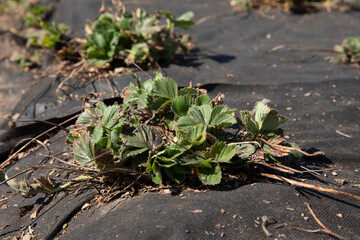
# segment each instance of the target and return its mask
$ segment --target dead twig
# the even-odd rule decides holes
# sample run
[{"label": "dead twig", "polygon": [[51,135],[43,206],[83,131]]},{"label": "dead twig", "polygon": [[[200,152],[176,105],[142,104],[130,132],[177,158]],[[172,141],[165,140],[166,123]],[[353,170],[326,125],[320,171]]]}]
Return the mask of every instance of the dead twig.
[{"label": "dead twig", "polygon": [[[83,64],[83,61],[78,62],[80,63],[75,64],[76,66],[71,72],[59,85],[56,90],[56,93],[60,93],[59,92],[67,81],[73,77],[75,75],[80,72],[83,66],[80,65]],[[79,68],[75,68],[77,67],[79,66]]]},{"label": "dead twig", "polygon": [[262,223],[261,225],[262,229],[264,232],[267,238],[268,237],[272,237],[274,235],[270,233],[266,227],[269,223],[269,220],[271,220],[271,218],[269,218],[266,216],[262,216]]},{"label": "dead twig", "polygon": [[351,135],[346,134],[338,130],[335,130],[336,133],[342,136],[349,138],[351,138]]},{"label": "dead twig", "polygon": [[201,18],[195,22],[195,25],[199,25],[209,20],[210,20],[222,17],[233,16],[237,14],[236,12],[227,12],[225,13],[220,13],[208,16]]},{"label": "dead twig", "polygon": [[[127,191],[127,189],[128,189],[134,185],[136,181],[138,181],[142,176],[143,175],[139,175],[137,178],[128,185],[119,191],[114,194],[115,195],[110,196],[110,198],[105,202],[109,202],[111,201],[118,196],[118,195],[123,193]],[[116,204],[112,209],[116,207],[118,205]]]},{"label": "dead twig", "polygon": [[286,182],[296,187],[300,187],[317,190],[318,191],[329,193],[337,195],[340,195],[355,199],[360,200],[360,196],[345,192],[333,189],[327,188],[322,187],[310,184],[297,181],[287,178],[273,174],[263,173],[259,173],[259,175],[265,177],[281,181]]},{"label": "dead twig", "polygon": [[261,147],[261,144],[259,142],[255,141],[243,141],[241,142],[232,142],[227,145],[231,146],[236,145],[249,144],[253,144],[259,146],[257,147]]},{"label": "dead twig", "polygon": [[2,163],[0,164],[0,168],[3,169],[9,165],[10,165],[12,161],[17,155],[19,153],[31,144],[33,141],[38,139],[48,133],[59,127],[57,126],[60,125],[61,126],[75,119],[80,115],[78,114],[74,116],[59,124],[49,129],[38,135],[31,140],[18,150],[14,153],[6,160]]},{"label": "dead twig", "polygon": [[26,138],[21,140],[14,146],[14,147],[10,153],[10,155],[11,155],[16,147],[20,145],[24,142],[27,141],[31,142],[35,142],[44,147],[47,151],[49,156],[51,156],[51,152],[50,150],[44,143],[37,139],[31,138]]},{"label": "dead twig", "polygon": [[90,160],[84,163],[83,165],[85,165],[91,162],[93,162],[99,159],[112,153],[112,150],[107,150],[109,151],[106,151],[97,156]]},{"label": "dead twig", "polygon": [[97,99],[97,101],[99,101],[99,97],[97,93],[93,92],[88,92],[90,93],[87,93],[83,99],[83,101],[81,111],[82,112],[84,111],[86,107],[85,108],[86,100],[87,100],[89,95],[92,95],[96,97]]},{"label": "dead twig", "polygon": [[338,239],[342,239],[346,240],[347,239],[333,232],[323,224],[315,214],[314,212],[308,203],[305,203],[305,206],[306,204],[308,210],[317,223],[323,228],[321,229],[315,229],[315,230],[299,228],[300,227],[291,226],[291,228],[298,230],[309,232],[314,232],[314,233],[318,232],[322,232],[330,235]]},{"label": "dead twig", "polygon": [[96,173],[99,173],[99,171],[94,169],[86,169],[86,170],[82,168],[68,168],[59,166],[55,166],[39,165],[35,165],[30,167],[33,169],[39,169],[37,168],[44,169],[56,169],[69,171],[76,172],[81,172],[88,171]]},{"label": "dead twig", "polygon": [[284,48],[302,48],[314,51],[323,52],[334,53],[338,53],[337,51],[329,49],[325,49],[308,46],[304,45],[288,44],[282,44],[284,45],[279,45],[274,47],[266,52],[262,57],[261,59],[265,58],[269,54]]},{"label": "dead twig", "polygon": [[273,164],[270,164],[265,162],[257,161],[253,161],[254,164],[262,165],[269,168],[282,172],[290,174],[300,173],[302,172],[295,169],[289,168],[290,167],[286,168],[282,166],[284,165],[279,165],[277,166]]},{"label": "dead twig", "polygon": [[287,152],[287,150],[292,150],[297,151],[301,153],[306,156],[311,156],[323,155],[324,153],[320,151],[316,152],[311,154],[294,147],[288,147],[280,145],[274,144],[273,144],[269,141],[267,141],[263,139],[258,139],[262,141],[273,148],[278,150]]}]

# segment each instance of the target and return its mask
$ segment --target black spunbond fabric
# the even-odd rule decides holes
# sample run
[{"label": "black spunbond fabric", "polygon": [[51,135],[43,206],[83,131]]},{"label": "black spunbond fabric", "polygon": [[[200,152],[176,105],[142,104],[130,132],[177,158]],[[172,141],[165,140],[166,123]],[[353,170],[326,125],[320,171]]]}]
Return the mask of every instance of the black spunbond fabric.
[{"label": "black spunbond fabric", "polygon": [[[312,208],[325,225],[335,232],[353,240],[358,237],[359,206],[357,201],[341,198],[329,198],[325,195],[321,195],[317,193],[304,193],[300,194],[293,188],[284,185],[257,183],[229,191],[189,192],[176,197],[169,194],[147,194],[131,199],[124,199],[118,200],[106,206],[92,208],[69,223],[69,228],[60,239],[222,239],[267,239],[261,225],[263,216],[267,216],[273,223],[266,227],[275,239],[332,239],[328,236],[293,230],[290,226],[295,226],[310,229],[318,229],[319,227],[306,209],[305,202],[310,204]],[[338,217],[338,213],[342,214],[342,218]]]},{"label": "black spunbond fabric", "polygon": [[[195,11],[195,21],[211,16],[208,20],[198,25],[193,29],[186,32],[195,38],[195,43],[198,49],[192,53],[179,56],[174,64],[162,66],[161,71],[167,76],[175,79],[180,86],[188,86],[191,81],[194,86],[214,83],[231,84],[243,86],[254,85],[264,85],[273,86],[292,83],[318,83],[326,85],[329,81],[346,81],[359,79],[359,71],[357,67],[329,63],[325,58],[335,54],[315,50],[316,48],[332,50],[335,44],[340,44],[345,37],[357,36],[357,31],[360,27],[358,12],[345,13],[335,12],[330,13],[322,12],[306,15],[289,15],[277,10],[272,10],[263,14],[257,11],[250,13],[234,14],[226,1],[186,1],[180,5],[175,1],[154,0],[149,2],[137,1],[129,1],[127,10],[131,10],[137,7],[143,7],[148,11],[153,12],[157,9],[164,9],[179,15],[187,11]],[[20,112],[25,104],[31,103],[22,118],[47,119],[66,115],[81,109],[81,103],[74,96],[83,96],[90,92],[105,92],[104,98],[112,97],[114,91],[120,91],[132,81],[128,74],[111,79],[111,83],[97,81],[90,83],[68,81],[69,85],[74,85],[69,91],[60,92],[60,95],[66,96],[68,100],[62,103],[58,101],[58,95],[55,91],[62,78],[50,85],[53,79],[43,79],[25,95],[14,111]],[[73,27],[74,33],[84,35],[83,23],[88,18],[93,20],[98,13],[96,7],[99,1],[65,0],[54,4],[55,9],[52,20],[66,23]],[[303,45],[304,47],[285,47],[269,53],[270,50],[281,45]],[[83,6],[90,11],[78,11],[79,6]],[[139,71],[137,73],[144,79],[149,78]],[[146,73],[151,75],[154,70],[150,70]]]},{"label": "black spunbond fabric", "polygon": [[[301,189],[296,189],[284,185],[257,183],[258,184],[244,186],[232,191],[211,191],[203,193],[187,192],[179,196],[174,196],[154,193],[142,195],[131,199],[122,199],[101,207],[94,207],[84,212],[75,219],[69,222],[67,230],[59,239],[113,239],[117,236],[121,239],[199,239],[210,237],[232,239],[244,238],[263,239],[265,235],[261,227],[258,223],[264,215],[276,220],[277,224],[269,225],[268,229],[276,237],[283,239],[319,239],[331,239],[325,235],[321,235],[294,230],[289,226],[296,226],[308,229],[315,229],[319,228],[306,209],[305,202],[309,203],[323,223],[335,232],[350,239],[356,239],[359,233],[357,226],[360,216],[357,214],[360,206],[357,200]],[[357,153],[359,149],[359,132],[355,123],[346,120],[348,114],[342,114],[325,125],[319,124],[313,129],[313,119],[320,119],[324,116],[322,111],[312,111],[312,118],[297,119],[306,116],[306,112],[297,112],[296,117],[285,125],[285,133],[302,147],[315,148],[325,152],[326,159],[334,170],[324,172],[329,176],[324,178],[332,183],[336,183],[335,178],[346,179],[346,184],[338,188],[333,185],[325,185],[313,180],[311,183],[337,189],[359,195],[358,189],[350,186],[360,181],[359,174],[360,167]],[[215,96],[219,91],[226,94],[225,102],[232,107],[249,108],[257,100],[259,94],[268,98],[285,95],[287,89],[292,95],[296,92],[307,93],[306,85],[279,88],[260,86],[252,86],[241,89],[242,96],[248,96],[242,101],[234,101],[236,93],[240,92],[241,86],[216,84],[218,85],[204,85],[210,96]],[[297,98],[291,97],[291,101],[280,101],[277,105],[281,113],[286,111],[287,106],[307,106],[314,102],[310,97]],[[55,152],[70,150],[68,146],[63,145],[65,141],[64,134],[52,139],[52,146],[57,147]],[[47,234],[48,222],[40,222],[33,228],[41,238]],[[342,123],[349,128],[339,130],[348,133],[345,129],[352,129],[350,138],[340,135],[335,132],[339,125],[332,122]],[[35,162],[39,154],[34,154],[30,159],[20,161],[20,165],[28,165]],[[326,107],[333,102],[329,101],[320,101],[317,105],[317,109],[335,109]],[[67,212],[62,212],[70,218],[77,205],[67,206]],[[323,163],[321,158],[316,157],[307,159],[315,165]],[[61,200],[54,208],[59,212],[63,204],[67,205],[65,200]],[[16,163],[9,171],[10,175],[16,174],[15,168],[20,166]],[[63,223],[52,226],[51,229],[60,229]],[[70,200],[77,202],[80,197],[75,196]],[[29,212],[24,218],[28,223]],[[21,201],[20,197],[16,196],[16,201]],[[30,198],[27,202],[36,201]],[[336,172],[336,176],[332,176],[332,172]],[[223,208],[226,213],[221,213]],[[44,218],[49,216],[44,213]],[[309,217],[310,221],[303,218]],[[258,94],[252,94],[255,90]],[[353,97],[348,93],[347,97]],[[304,111],[309,107],[303,107]],[[326,115],[329,111],[324,110]],[[322,90],[317,91],[322,94]]]},{"label": "black spunbond fabric", "polygon": [[[48,236],[56,234],[69,219],[69,218],[78,212],[84,203],[88,202],[94,195],[94,191],[90,189],[84,189],[75,194],[70,194],[63,192],[53,195],[47,196],[40,194],[32,198],[25,198],[15,193],[7,186],[3,183],[0,187],[0,192],[2,199],[6,198],[2,205],[7,207],[1,209],[0,226],[0,239],[4,239],[21,235],[22,232],[26,231],[29,225],[36,231],[36,239],[44,239]],[[13,164],[6,170],[7,176],[12,176],[32,166],[41,164],[50,165],[54,164],[58,166],[62,164],[49,157],[45,157],[50,154],[46,149],[40,148],[18,161],[15,160]],[[50,140],[48,148],[53,156],[61,156],[62,154],[70,151],[70,146],[65,144],[66,137],[66,133],[59,133]],[[31,173],[31,177],[38,177],[49,173],[48,169],[36,169]],[[36,217],[32,218],[31,215],[40,207],[42,207]],[[32,126],[25,126],[29,129],[26,129],[27,132],[36,131]],[[22,175],[19,179],[26,176]]]},{"label": "black spunbond fabric", "polygon": [[[4,118],[7,114],[11,113],[18,103],[21,102],[24,92],[28,91],[31,87],[31,81],[32,81],[30,73],[26,73],[13,66],[7,62],[3,61],[0,61],[0,102],[1,100],[0,109],[1,116],[0,121],[0,128],[6,127],[8,123]],[[0,37],[4,33],[0,33]]]}]

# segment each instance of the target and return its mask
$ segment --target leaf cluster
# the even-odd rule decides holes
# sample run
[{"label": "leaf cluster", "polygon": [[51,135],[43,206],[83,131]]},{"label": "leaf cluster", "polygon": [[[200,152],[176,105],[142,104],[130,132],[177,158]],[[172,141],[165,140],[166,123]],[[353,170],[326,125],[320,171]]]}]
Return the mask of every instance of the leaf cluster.
[{"label": "leaf cluster", "polygon": [[23,68],[28,68],[40,65],[40,52],[35,50],[31,56],[28,52],[26,52],[23,54],[18,52],[14,52],[10,58],[10,61],[15,62],[16,62]]},{"label": "leaf cluster", "polygon": [[25,198],[34,196],[38,193],[51,193],[56,192],[56,189],[53,182],[52,181],[49,176],[40,176],[39,178],[35,178],[33,183],[30,183],[28,180],[24,179],[22,181],[18,181],[15,179],[9,179],[5,172],[1,171],[0,172],[0,182],[7,181],[7,185],[11,188],[20,193]]},{"label": "leaf cluster", "polygon": [[31,5],[30,4],[28,0],[2,0],[0,4],[0,14],[1,14],[7,10],[9,10],[21,7],[22,8],[27,8]]},{"label": "leaf cluster", "polygon": [[[188,35],[184,35],[179,38],[174,32],[174,27],[178,27],[186,29],[194,28],[194,24],[191,20],[193,16],[193,12],[187,12],[177,18],[170,13],[165,11],[158,11],[157,14],[149,14],[143,9],[139,8],[130,13],[126,12],[119,16],[107,12],[101,15],[91,26],[87,26],[87,43],[82,47],[85,51],[84,56],[90,64],[97,66],[101,66],[107,63],[111,63],[115,59],[126,65],[133,63],[142,64],[150,62],[152,63],[160,61],[172,61],[174,57],[175,52],[180,49],[184,50],[188,49],[187,45],[190,39]],[[167,25],[160,25],[161,18],[166,18]]]},{"label": "leaf cluster", "polygon": [[[74,158],[83,166],[91,167],[101,170],[107,170],[117,168],[145,169],[155,183],[161,184],[165,178],[179,183],[185,180],[186,176],[195,175],[204,184],[212,185],[220,183],[223,169],[230,165],[238,165],[243,166],[255,161],[261,161],[283,163],[290,160],[298,159],[302,154],[294,145],[286,144],[279,128],[287,119],[268,106],[269,100],[264,100],[257,103],[252,111],[240,111],[237,117],[235,109],[231,109],[216,99],[210,99],[205,90],[188,87],[179,89],[175,81],[169,78],[164,77],[159,73],[155,73],[155,77],[144,82],[134,74],[135,84],[131,84],[123,90],[123,105],[116,104],[108,106],[101,102],[94,107],[87,108],[79,117],[74,127],[68,136],[68,140],[73,146]],[[238,133],[230,137],[227,130],[236,125],[239,129]]]},{"label": "leaf cluster", "polygon": [[43,48],[60,49],[66,45],[66,40],[70,39],[66,36],[70,31],[69,27],[64,24],[57,24],[55,21],[50,24],[38,18],[31,19],[33,25],[41,29],[30,34],[26,35],[27,41],[27,46],[33,46]]},{"label": "leaf cluster", "polygon": [[169,12],[165,11],[159,11],[155,14],[149,14],[143,9],[139,8],[132,12],[125,12],[121,14],[108,12],[101,14],[96,21],[89,25],[85,25],[86,39],[71,39],[68,35],[70,31],[68,26],[54,22],[50,24],[43,20],[43,16],[48,9],[44,6],[40,5],[28,11],[24,17],[25,25],[32,28],[37,29],[26,35],[28,47],[45,48],[55,50],[58,59],[67,61],[72,63],[82,61],[93,67],[104,68],[115,68],[121,66],[128,66],[134,63],[141,65],[154,65],[160,62],[170,62],[174,60],[175,54],[179,51],[190,51],[193,47],[190,35],[179,35],[175,33],[175,27],[186,29],[190,29],[194,27],[194,23],[190,20],[193,18],[193,12],[187,12],[177,18]]},{"label": "leaf cluster", "polygon": [[16,179],[10,179],[4,171],[0,169],[0,183],[6,183],[8,187],[14,190],[26,198],[33,197],[40,193],[52,194],[63,190],[80,181],[88,180],[92,177],[84,176],[82,175],[65,184],[60,186],[56,186],[56,185],[53,181],[49,175],[41,176],[36,178],[31,182],[24,177],[20,182]]}]

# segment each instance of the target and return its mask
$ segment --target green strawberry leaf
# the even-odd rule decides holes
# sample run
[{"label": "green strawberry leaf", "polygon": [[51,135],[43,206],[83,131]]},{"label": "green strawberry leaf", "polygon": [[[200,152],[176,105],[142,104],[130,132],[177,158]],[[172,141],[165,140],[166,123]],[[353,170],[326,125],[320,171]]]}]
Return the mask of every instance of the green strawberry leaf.
[{"label": "green strawberry leaf", "polygon": [[81,138],[75,141],[73,151],[75,160],[77,160],[82,166],[86,164],[94,165],[95,163],[91,160],[95,158],[95,149],[93,141],[90,137],[90,136],[85,133],[81,136]]},{"label": "green strawberry leaf", "polygon": [[215,143],[211,148],[210,152],[209,152],[205,154],[205,158],[209,159],[210,157],[213,161],[220,162],[229,162],[234,156],[236,152],[236,146],[229,146],[224,142],[217,142],[219,143]]},{"label": "green strawberry leaf", "polygon": [[155,96],[163,97],[169,99],[173,99],[178,96],[178,88],[177,84],[173,79],[167,78],[159,78],[155,80],[154,85],[154,92]]},{"label": "green strawberry leaf", "polygon": [[215,185],[220,183],[221,181],[221,169],[219,163],[217,163],[211,162],[211,167],[207,168],[203,167],[198,169],[198,177],[203,184],[208,185]]},{"label": "green strawberry leaf", "polygon": [[193,100],[191,97],[187,96],[179,96],[175,98],[174,98],[172,102],[171,109],[173,112],[179,116],[186,116],[189,108],[191,107]]}]

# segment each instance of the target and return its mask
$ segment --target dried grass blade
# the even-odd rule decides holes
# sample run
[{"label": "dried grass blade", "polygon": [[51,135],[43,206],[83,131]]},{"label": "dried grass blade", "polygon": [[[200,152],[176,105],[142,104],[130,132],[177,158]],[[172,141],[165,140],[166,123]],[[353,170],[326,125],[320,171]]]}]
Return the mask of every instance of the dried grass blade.
[{"label": "dried grass blade", "polygon": [[322,187],[310,184],[297,181],[280,176],[274,174],[260,173],[258,174],[260,175],[269,178],[281,181],[286,182],[294,186],[298,187],[302,187],[312,189],[323,192],[332,193],[330,194],[340,195],[355,199],[360,200],[360,196],[345,192],[333,189],[327,188]]}]

